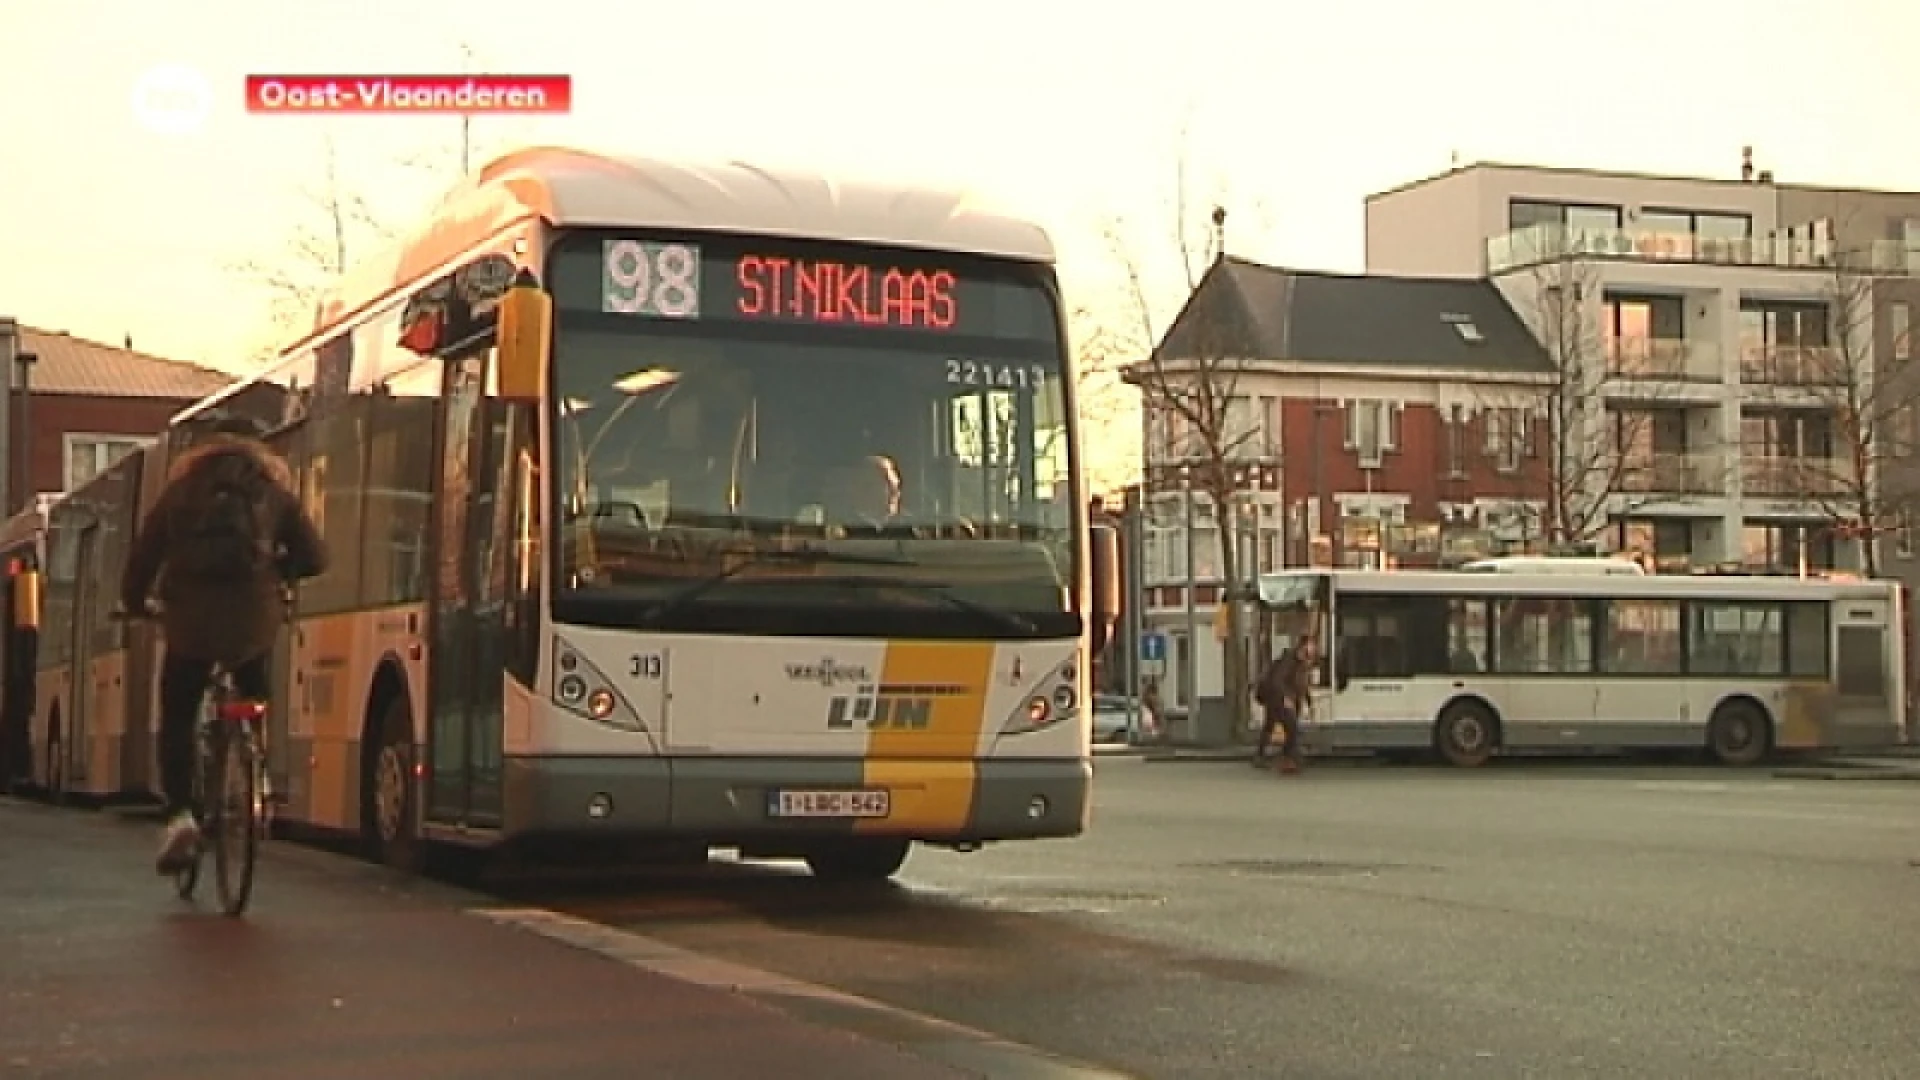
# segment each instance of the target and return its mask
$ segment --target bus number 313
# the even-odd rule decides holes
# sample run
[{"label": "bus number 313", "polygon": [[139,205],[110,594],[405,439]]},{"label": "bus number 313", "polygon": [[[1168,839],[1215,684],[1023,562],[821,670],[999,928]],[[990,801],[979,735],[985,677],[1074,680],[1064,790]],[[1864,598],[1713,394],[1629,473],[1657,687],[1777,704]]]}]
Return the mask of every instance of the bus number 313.
[{"label": "bus number 313", "polygon": [[653,680],[661,678],[663,670],[663,657],[659,654],[632,654],[629,659],[630,663],[630,676],[639,679]]}]

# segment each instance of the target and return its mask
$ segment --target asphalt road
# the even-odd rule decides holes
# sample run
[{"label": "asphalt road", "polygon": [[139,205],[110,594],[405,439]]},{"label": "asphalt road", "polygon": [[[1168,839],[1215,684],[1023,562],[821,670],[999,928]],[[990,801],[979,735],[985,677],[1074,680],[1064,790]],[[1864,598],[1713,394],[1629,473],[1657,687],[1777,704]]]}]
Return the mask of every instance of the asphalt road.
[{"label": "asphalt road", "polygon": [[845,990],[1144,1077],[1635,1077],[1912,1076],[1920,1048],[1920,783],[1775,779],[1770,773],[1533,762],[1478,771],[1332,766],[1284,780],[1237,764],[1102,760],[1093,831],[1079,840],[1009,845],[970,855],[917,851],[896,888],[830,889],[787,867],[725,865],[618,886],[546,888],[541,903],[687,947]]}]

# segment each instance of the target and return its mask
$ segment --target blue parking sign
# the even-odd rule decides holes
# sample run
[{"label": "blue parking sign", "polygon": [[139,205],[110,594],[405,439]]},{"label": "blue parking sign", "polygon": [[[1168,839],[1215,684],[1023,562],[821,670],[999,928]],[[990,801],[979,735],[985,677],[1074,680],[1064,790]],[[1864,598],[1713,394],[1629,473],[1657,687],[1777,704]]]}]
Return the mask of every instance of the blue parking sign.
[{"label": "blue parking sign", "polygon": [[1142,635],[1140,641],[1140,656],[1142,660],[1150,662],[1164,661],[1167,653],[1166,647],[1167,643],[1166,635],[1160,633],[1150,632]]}]

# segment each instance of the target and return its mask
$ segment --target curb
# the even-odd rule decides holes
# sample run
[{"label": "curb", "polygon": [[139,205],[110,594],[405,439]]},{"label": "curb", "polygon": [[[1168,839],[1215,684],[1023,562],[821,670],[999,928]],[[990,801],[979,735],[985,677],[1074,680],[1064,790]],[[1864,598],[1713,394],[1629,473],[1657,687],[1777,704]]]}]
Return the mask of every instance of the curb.
[{"label": "curb", "polygon": [[1776,778],[1845,781],[1913,782],[1920,781],[1920,768],[1906,767],[1894,765],[1849,764],[1845,765],[1806,766],[1777,769],[1772,773]]}]

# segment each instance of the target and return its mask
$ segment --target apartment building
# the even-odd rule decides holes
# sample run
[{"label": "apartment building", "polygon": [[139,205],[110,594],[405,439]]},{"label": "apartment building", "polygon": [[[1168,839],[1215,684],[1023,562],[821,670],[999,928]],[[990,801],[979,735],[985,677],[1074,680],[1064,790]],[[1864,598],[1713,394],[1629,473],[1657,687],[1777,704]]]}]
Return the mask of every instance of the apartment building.
[{"label": "apartment building", "polygon": [[1365,201],[1368,272],[1491,280],[1538,335],[1555,369],[1551,416],[1587,433],[1579,486],[1596,509],[1578,531],[1604,549],[1644,552],[1670,568],[1736,562],[1755,569],[1876,568],[1913,557],[1909,509],[1920,497],[1913,330],[1920,303],[1920,193],[1876,192],[1782,183],[1746,158],[1737,179],[1684,178],[1479,163],[1372,196]]},{"label": "apartment building", "polygon": [[[1224,517],[1200,472],[1218,451],[1231,463],[1238,577],[1287,565],[1430,566],[1526,544],[1530,519],[1521,510],[1540,496],[1546,439],[1535,418],[1550,369],[1546,354],[1498,288],[1485,280],[1302,272],[1226,257],[1212,265],[1149,359],[1123,373],[1143,394],[1143,484],[1132,500],[1143,509],[1142,594],[1145,624],[1169,636],[1167,702],[1182,706],[1222,694],[1225,570],[1220,539]],[[1198,421],[1203,398],[1219,406],[1220,423]],[[1190,690],[1186,677],[1190,648],[1197,678]]]}]

